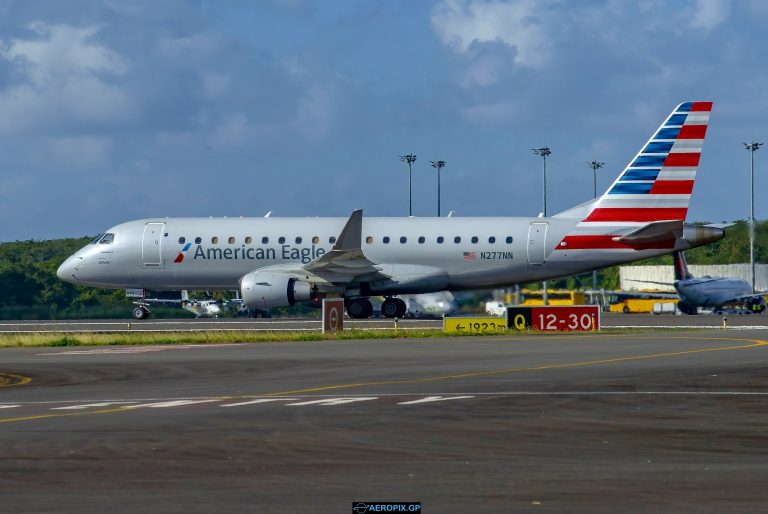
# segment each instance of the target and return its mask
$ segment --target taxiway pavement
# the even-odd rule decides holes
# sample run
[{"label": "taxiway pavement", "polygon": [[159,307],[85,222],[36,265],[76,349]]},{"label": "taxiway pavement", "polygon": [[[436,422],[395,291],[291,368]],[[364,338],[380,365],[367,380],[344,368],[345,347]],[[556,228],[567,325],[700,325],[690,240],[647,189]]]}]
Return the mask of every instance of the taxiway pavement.
[{"label": "taxiway pavement", "polygon": [[25,512],[350,512],[354,501],[421,501],[426,513],[539,512],[757,512],[768,503],[768,437],[764,431],[768,420],[768,333],[757,330],[680,333],[559,335],[411,340],[339,341],[146,347],[0,349],[0,407],[0,496],[4,512]]}]

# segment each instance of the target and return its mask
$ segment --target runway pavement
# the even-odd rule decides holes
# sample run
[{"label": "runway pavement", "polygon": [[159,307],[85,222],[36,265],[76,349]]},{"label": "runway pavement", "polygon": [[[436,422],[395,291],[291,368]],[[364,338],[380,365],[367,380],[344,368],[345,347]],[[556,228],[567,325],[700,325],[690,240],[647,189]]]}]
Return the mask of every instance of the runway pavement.
[{"label": "runway pavement", "polygon": [[[12,321],[0,321],[0,333],[37,332],[81,332],[172,331],[194,331],[209,330],[226,331],[259,330],[282,331],[320,331],[322,322],[316,318],[283,318],[261,319],[235,318],[211,319],[182,319],[116,320]],[[689,328],[698,327],[721,328],[723,316],[708,314],[688,316],[640,314],[601,313],[601,324],[606,327],[666,327]],[[768,314],[764,315],[727,315],[729,327],[745,329],[768,329]],[[394,328],[394,319],[379,319],[357,320],[345,319],[346,328]],[[442,328],[442,319],[428,319],[400,319],[397,326],[401,329],[418,328]]]},{"label": "runway pavement", "polygon": [[190,512],[349,513],[354,501],[421,501],[425,513],[547,512],[758,512],[768,503],[768,437],[764,431],[768,418],[768,331],[742,330],[615,335],[606,334],[406,340],[340,341],[188,346],[19,349],[0,349],[0,497],[3,512]]}]

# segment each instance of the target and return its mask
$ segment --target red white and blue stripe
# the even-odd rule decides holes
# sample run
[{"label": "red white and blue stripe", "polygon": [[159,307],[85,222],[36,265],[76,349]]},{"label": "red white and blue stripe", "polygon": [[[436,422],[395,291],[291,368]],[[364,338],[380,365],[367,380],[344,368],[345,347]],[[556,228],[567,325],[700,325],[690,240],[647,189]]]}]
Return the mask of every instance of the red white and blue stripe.
[{"label": "red white and blue stripe", "polygon": [[[685,220],[713,102],[686,102],[677,106],[602,197],[594,203],[591,210],[571,234],[560,243],[557,249],[564,249],[630,248],[612,239],[647,223],[657,221]],[[675,243],[671,241],[662,243],[668,245]]]}]

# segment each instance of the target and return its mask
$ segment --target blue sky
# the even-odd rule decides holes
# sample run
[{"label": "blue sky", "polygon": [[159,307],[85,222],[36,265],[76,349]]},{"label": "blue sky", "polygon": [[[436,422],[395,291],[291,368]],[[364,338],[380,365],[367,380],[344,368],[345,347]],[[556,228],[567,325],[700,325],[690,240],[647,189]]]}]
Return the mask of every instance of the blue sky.
[{"label": "blue sky", "polygon": [[[419,156],[414,169],[414,214],[435,215],[436,175],[428,160],[443,159],[443,208],[464,215],[535,216],[541,209],[541,162],[529,149],[546,143],[552,150],[548,168],[550,214],[587,200],[592,195],[592,175],[585,162],[597,159],[607,164],[599,174],[599,188],[604,190],[675,105],[686,100],[715,101],[688,220],[724,221],[747,217],[749,209],[749,157],[741,142],[766,139],[768,107],[767,37],[768,3],[760,1],[696,0],[674,2],[411,0],[213,2],[209,1],[0,1],[0,217],[0,241],[65,237],[96,233],[125,220],[156,216],[260,216],[272,210],[275,216],[343,216],[361,206],[368,215],[407,215],[407,168],[397,156],[411,151]],[[756,217],[767,218],[768,148],[757,154]]]}]

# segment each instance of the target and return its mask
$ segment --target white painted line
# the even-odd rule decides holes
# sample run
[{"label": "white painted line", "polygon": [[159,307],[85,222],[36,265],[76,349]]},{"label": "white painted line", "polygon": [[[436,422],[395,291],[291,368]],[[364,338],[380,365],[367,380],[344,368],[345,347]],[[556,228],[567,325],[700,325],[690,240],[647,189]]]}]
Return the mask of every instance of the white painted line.
[{"label": "white painted line", "polygon": [[178,400],[144,404],[125,406],[128,408],[141,408],[145,407],[154,408],[165,408],[183,406],[191,405],[196,404],[220,401],[219,399],[211,399],[207,400]]},{"label": "white painted line", "polygon": [[378,398],[376,397],[346,397],[344,398],[328,398],[317,400],[285,404],[291,406],[298,406],[317,405],[330,406],[346,404],[356,402],[375,400]]},{"label": "white painted line", "polygon": [[220,407],[233,407],[249,405],[254,404],[259,404],[272,402],[283,401],[295,401],[299,398],[280,398],[265,398],[248,401],[241,402],[229,404],[220,405]]},{"label": "white painted line", "polygon": [[0,405],[0,409],[4,409],[20,407],[20,405]]},{"label": "white painted line", "polygon": [[95,407],[104,407],[112,405],[129,405],[137,402],[123,401],[117,401],[115,402],[108,402],[94,403],[78,405],[62,407],[55,407],[50,410],[78,410],[90,408]]},{"label": "white painted line", "polygon": [[421,399],[404,402],[399,402],[398,405],[409,405],[442,401],[453,400],[474,398],[474,396],[465,395],[463,396],[455,396],[451,397],[437,396],[428,396]]}]

